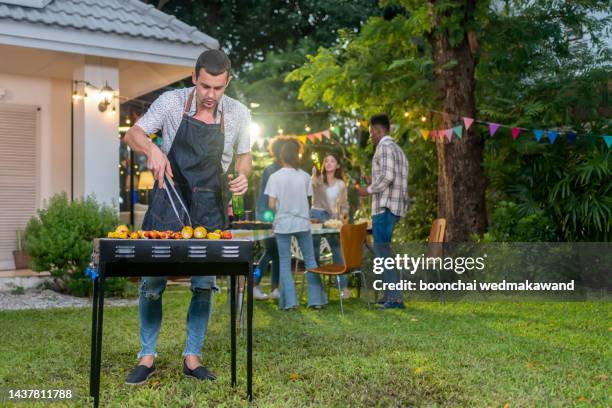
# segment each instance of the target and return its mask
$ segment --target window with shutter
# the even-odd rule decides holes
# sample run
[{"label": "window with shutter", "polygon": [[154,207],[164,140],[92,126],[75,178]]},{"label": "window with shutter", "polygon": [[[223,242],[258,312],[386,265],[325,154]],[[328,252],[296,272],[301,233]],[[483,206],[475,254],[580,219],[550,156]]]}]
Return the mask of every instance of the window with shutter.
[{"label": "window with shutter", "polygon": [[16,236],[17,231],[24,229],[28,221],[36,212],[37,186],[37,137],[38,115],[37,107],[21,105],[0,104],[0,269],[14,269],[13,252],[17,247]]}]

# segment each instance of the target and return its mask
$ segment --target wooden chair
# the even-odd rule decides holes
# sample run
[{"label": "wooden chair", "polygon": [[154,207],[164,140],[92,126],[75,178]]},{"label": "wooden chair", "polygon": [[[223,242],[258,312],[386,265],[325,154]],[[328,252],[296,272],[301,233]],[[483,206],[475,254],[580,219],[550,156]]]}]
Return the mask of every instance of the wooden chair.
[{"label": "wooden chair", "polygon": [[433,221],[430,232],[428,240],[428,247],[427,256],[435,257],[438,256],[442,256],[443,252],[443,247],[442,245],[445,241],[446,219],[442,218],[438,218]]},{"label": "wooden chair", "polygon": [[341,227],[340,232],[340,237],[341,249],[344,261],[344,265],[334,264],[322,265],[307,272],[330,276],[336,276],[340,302],[341,314],[344,315],[343,309],[342,292],[340,285],[340,275],[351,273],[361,273],[365,292],[368,303],[368,307],[370,307],[369,298],[367,292],[367,284],[365,281],[365,275],[361,269],[362,265],[363,247],[366,240],[367,228],[367,224],[364,223],[360,224],[346,224]]}]

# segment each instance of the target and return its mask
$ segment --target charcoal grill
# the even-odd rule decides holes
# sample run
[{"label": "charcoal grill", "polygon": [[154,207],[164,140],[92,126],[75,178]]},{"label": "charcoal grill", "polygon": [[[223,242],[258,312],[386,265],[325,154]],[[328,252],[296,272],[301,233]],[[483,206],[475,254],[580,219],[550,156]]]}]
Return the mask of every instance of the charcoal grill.
[{"label": "charcoal grill", "polygon": [[90,380],[90,394],[93,398],[95,408],[99,405],[103,318],[104,304],[104,280],[109,277],[176,276],[192,275],[199,276],[228,276],[230,280],[231,380],[232,387],[236,385],[236,314],[237,276],[245,276],[247,281],[246,346],[247,397],[252,401],[252,350],[253,278],[252,270],[253,250],[253,241],[236,239],[228,240],[202,240],[198,239],[176,240],[142,239],[143,240],[109,239],[94,239],[94,250],[92,262],[96,273],[92,276],[94,289],[93,294]]}]

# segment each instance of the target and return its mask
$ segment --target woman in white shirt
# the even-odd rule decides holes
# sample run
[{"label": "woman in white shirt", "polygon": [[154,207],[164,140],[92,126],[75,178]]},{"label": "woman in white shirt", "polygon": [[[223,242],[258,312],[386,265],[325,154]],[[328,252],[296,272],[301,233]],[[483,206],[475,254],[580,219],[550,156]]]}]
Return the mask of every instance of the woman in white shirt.
[{"label": "woman in white shirt", "polygon": [[[314,256],[313,243],[310,228],[309,206],[308,197],[312,195],[312,188],[309,175],[299,168],[299,155],[301,144],[295,139],[290,139],[285,142],[281,150],[280,156],[282,168],[271,175],[266,186],[265,194],[269,197],[269,207],[276,211],[274,223],[274,231],[278,249],[280,272],[279,284],[280,289],[279,308],[287,310],[298,308],[295,286],[291,271],[291,237],[295,236],[300,247],[304,260],[306,270],[316,268],[317,264]],[[308,284],[308,307],[319,309],[328,303],[321,284],[321,279],[318,274],[306,273]]]},{"label": "woman in white shirt", "polygon": [[[331,153],[327,153],[324,158],[320,174],[314,166],[312,172],[313,200],[310,217],[318,220],[322,223],[330,219],[335,219],[344,220],[348,219],[348,210],[347,187],[343,179],[343,172],[338,157]],[[338,234],[325,234],[324,236],[328,242],[331,250],[334,264],[344,264]],[[348,280],[345,274],[339,277],[343,298],[350,298],[350,292],[347,286]],[[316,261],[319,262],[321,235],[314,235],[313,240]]]}]

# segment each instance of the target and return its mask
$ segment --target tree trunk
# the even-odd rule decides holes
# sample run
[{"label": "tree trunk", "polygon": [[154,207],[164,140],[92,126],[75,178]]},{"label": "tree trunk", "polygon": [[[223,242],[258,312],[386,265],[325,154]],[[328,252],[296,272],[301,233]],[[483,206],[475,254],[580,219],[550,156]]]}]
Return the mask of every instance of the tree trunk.
[{"label": "tree trunk", "polygon": [[[484,142],[476,126],[472,126],[467,133],[464,129],[462,138],[457,138],[455,134],[450,144],[444,137],[436,139],[439,176],[438,180],[439,216],[447,220],[446,242],[467,242],[472,234],[482,235],[485,231],[487,223],[485,200],[486,179],[482,165],[483,159]],[[462,117],[475,118],[475,69],[477,62],[475,39],[466,29],[462,41],[454,45],[449,44],[448,31],[439,25],[444,15],[437,15],[434,33],[430,39],[433,53],[436,76],[440,83],[444,114],[440,127],[446,129],[462,124]],[[457,0],[463,7],[464,13],[463,28],[475,25],[473,14],[475,0]],[[447,68],[441,68],[453,60],[457,63]],[[457,9],[449,8],[450,12],[458,13]]]}]

